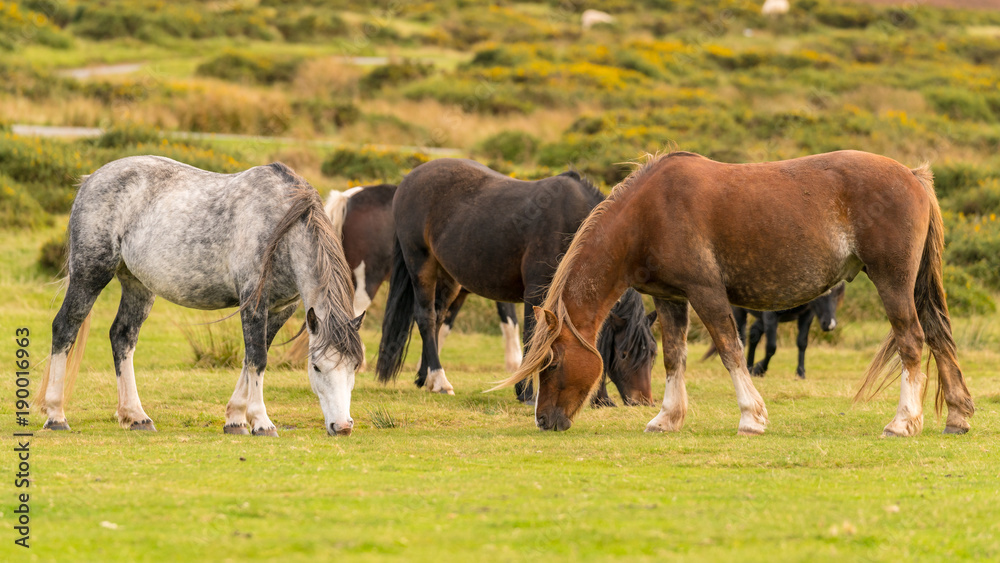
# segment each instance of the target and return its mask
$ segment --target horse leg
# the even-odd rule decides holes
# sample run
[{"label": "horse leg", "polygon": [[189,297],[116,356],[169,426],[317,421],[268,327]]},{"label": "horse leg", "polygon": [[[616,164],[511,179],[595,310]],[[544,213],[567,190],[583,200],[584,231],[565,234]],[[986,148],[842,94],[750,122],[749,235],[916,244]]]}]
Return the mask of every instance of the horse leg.
[{"label": "horse leg", "polygon": [[752,364],[751,360],[748,360],[748,365],[753,365],[750,375],[762,377],[766,374],[770,361],[776,352],[777,344],[777,330],[779,322],[777,316],[774,312],[767,311],[763,313],[761,318],[764,326],[764,331],[766,339],[765,352],[765,356],[763,360],[756,364]]},{"label": "horse leg", "polygon": [[[468,291],[460,291],[448,307],[445,314],[442,316],[439,308],[438,312],[439,318],[444,317],[437,331],[437,348],[439,357],[443,350],[443,345],[446,338],[450,333],[454,325],[455,320],[465,301],[468,295]],[[435,301],[436,305],[447,301],[446,297],[441,295],[439,291]],[[418,374],[423,366],[422,356],[418,361]],[[426,378],[426,371],[424,375]]]},{"label": "horse leg", "polygon": [[748,310],[743,308],[733,306],[732,310],[737,326],[740,342],[746,344],[747,340],[747,332],[746,325],[748,317]]},{"label": "horse leg", "polygon": [[[765,330],[765,326],[763,312],[760,317],[757,317],[754,323],[750,328],[749,335],[749,341],[746,342],[746,348],[747,366],[754,366],[755,352]],[[751,372],[752,376],[758,374]],[[737,319],[737,323],[739,326],[739,322]]]},{"label": "horse leg", "polygon": [[439,328],[438,313],[436,306],[436,292],[438,281],[436,273],[437,265],[428,259],[420,268],[414,270],[420,273],[414,281],[415,303],[415,318],[422,341],[422,360],[416,383],[418,387],[424,387],[431,392],[454,395],[453,387],[446,377],[438,355],[437,332]]},{"label": "horse leg", "polygon": [[796,374],[800,379],[805,379],[805,353],[808,345],[809,333],[814,314],[811,310],[806,310],[798,319],[798,334],[797,338],[798,356],[798,362]]},{"label": "horse leg", "polygon": [[895,417],[884,429],[884,436],[914,436],[922,432],[923,420],[923,402],[927,376],[921,370],[920,362],[924,339],[914,300],[914,284],[912,276],[904,283],[888,275],[883,278],[892,282],[886,282],[874,272],[870,272],[870,276],[875,284],[881,298],[891,325],[895,343],[902,365],[900,399]]},{"label": "horse leg", "polygon": [[241,318],[244,338],[245,352],[243,367],[235,390],[227,406],[224,432],[230,434],[247,434],[249,430],[253,435],[278,437],[275,427],[268,417],[263,399],[263,373],[267,363],[268,322],[266,309],[259,305],[255,307],[246,307],[241,310]]},{"label": "horse leg", "polygon": [[498,301],[496,304],[498,314],[500,318],[500,327],[503,337],[505,357],[505,367],[508,372],[513,373],[519,368],[523,358],[522,349],[522,344],[519,339],[518,322],[515,305],[511,303],[507,303]]},{"label": "horse leg", "polygon": [[137,390],[134,369],[133,358],[139,332],[150,311],[155,299],[155,295],[125,269],[118,274],[122,290],[120,305],[115,319],[110,330],[110,337],[117,378],[118,398],[117,416],[119,424],[126,429],[156,431],[155,425],[143,409]]},{"label": "horse leg", "polygon": [[[114,276],[114,266],[104,268],[90,264],[81,264],[73,268],[64,300],[52,324],[52,339],[51,356],[48,369],[48,378],[42,383],[45,388],[44,394],[40,391],[42,410],[46,415],[45,428],[53,430],[70,430],[64,412],[64,396],[66,382],[74,378],[79,365],[70,366],[70,373],[67,373],[69,351],[75,345],[80,346],[78,353],[82,355],[86,328],[80,330],[90,313],[94,303],[101,292]],[[78,332],[82,338],[78,342]]]},{"label": "horse leg", "polygon": [[684,377],[687,349],[687,333],[689,322],[688,303],[668,301],[656,299],[654,303],[661,326],[663,357],[666,370],[666,386],[661,410],[656,417],[649,422],[645,428],[646,432],[678,431],[682,427],[688,407],[688,401]]},{"label": "horse leg", "polygon": [[723,287],[699,287],[688,293],[690,303],[708,329],[725,367],[729,371],[732,378],[741,415],[738,430],[738,435],[758,435],[764,433],[767,422],[767,412],[763,400],[752,383],[742,351],[735,322]]}]

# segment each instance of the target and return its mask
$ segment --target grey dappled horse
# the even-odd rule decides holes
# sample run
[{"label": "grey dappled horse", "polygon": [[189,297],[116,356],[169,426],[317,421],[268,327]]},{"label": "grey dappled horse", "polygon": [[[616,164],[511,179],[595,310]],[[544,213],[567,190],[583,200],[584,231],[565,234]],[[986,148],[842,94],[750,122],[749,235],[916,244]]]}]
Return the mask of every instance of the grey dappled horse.
[{"label": "grey dappled horse", "polygon": [[110,333],[119,397],[117,415],[122,427],[138,430],[156,430],[140,403],[133,368],[133,356],[140,328],[158,295],[184,307],[213,310],[239,305],[246,352],[242,372],[226,410],[225,433],[277,436],[274,424],[268,419],[263,399],[263,377],[268,349],[276,333],[296,309],[300,296],[305,305],[310,347],[308,369],[311,386],[319,398],[328,434],[349,435],[354,424],[349,413],[355,370],[363,358],[358,330],[362,317],[351,319],[353,295],[349,270],[337,237],[315,189],[284,165],[276,163],[235,174],[210,173],[160,156],[136,156],[113,161],[89,176],[81,186],[72,209],[69,225],[68,290],[53,323],[51,359],[38,396],[47,418],[45,428],[62,431],[69,428],[63,411],[64,389],[76,377],[93,303],[114,276],[122,285],[121,302]]}]

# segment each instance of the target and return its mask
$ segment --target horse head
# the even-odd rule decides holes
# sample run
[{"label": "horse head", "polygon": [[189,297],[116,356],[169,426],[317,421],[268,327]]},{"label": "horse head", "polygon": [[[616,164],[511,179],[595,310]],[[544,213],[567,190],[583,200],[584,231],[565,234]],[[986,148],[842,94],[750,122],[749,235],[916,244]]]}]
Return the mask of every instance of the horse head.
[{"label": "horse head", "polygon": [[318,314],[311,306],[306,313],[306,325],[310,341],[310,349],[308,371],[311,387],[318,397],[324,416],[326,429],[329,435],[349,436],[353,428],[353,420],[350,415],[350,402],[355,380],[355,372],[360,365],[364,355],[359,332],[365,313],[353,319],[341,313]]},{"label": "horse head", "polygon": [[650,328],[656,319],[656,311],[646,315],[640,295],[634,289],[629,289],[613,308],[602,327],[598,340],[597,347],[601,355],[608,378],[615,384],[626,405],[654,405],[651,387],[652,369],[658,346]]},{"label": "horse head", "polygon": [[819,297],[810,302],[810,307],[817,318],[823,331],[831,331],[837,326],[836,315],[836,311],[838,307],[843,301],[845,294],[845,284],[841,282],[826,294]]}]

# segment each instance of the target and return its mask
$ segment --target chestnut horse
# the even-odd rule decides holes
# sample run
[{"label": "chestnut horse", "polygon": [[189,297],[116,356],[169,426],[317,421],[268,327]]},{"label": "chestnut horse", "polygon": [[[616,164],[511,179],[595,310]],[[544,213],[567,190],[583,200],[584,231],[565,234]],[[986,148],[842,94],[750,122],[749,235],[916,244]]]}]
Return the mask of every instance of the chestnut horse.
[{"label": "chestnut horse", "polygon": [[892,329],[871,363],[856,400],[872,387],[898,352],[902,365],[901,390],[897,414],[884,430],[886,436],[914,436],[922,430],[926,375],[921,372],[920,359],[925,339],[938,366],[937,410],[948,404],[947,433],[967,433],[974,406],[958,364],[942,280],[943,225],[928,165],[912,170],[889,158],[857,151],[841,151],[777,162],[727,165],[684,151],[651,158],[622,182],[582,225],[558,268],[544,302],[535,312],[538,325],[521,368],[502,385],[511,385],[534,376],[537,380],[536,425],[542,429],[566,430],[599,379],[602,361],[594,345],[598,327],[620,294],[630,287],[653,296],[660,321],[667,383],[661,412],[646,426],[647,431],[679,431],[688,409],[684,378],[689,303],[704,322],[733,381],[741,414],[738,434],[762,434],[768,421],[766,407],[750,378],[730,304],[757,310],[786,309],[808,302],[864,270],[877,288]]}]

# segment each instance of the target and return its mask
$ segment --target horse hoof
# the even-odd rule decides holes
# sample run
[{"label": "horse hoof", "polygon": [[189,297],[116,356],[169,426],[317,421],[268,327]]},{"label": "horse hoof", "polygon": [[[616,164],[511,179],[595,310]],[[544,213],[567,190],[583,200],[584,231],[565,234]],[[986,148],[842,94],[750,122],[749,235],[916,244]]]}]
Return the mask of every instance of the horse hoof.
[{"label": "horse hoof", "polygon": [[954,426],[946,426],[942,433],[946,434],[961,435],[966,434],[969,430],[969,428],[960,427]]},{"label": "horse hoof", "polygon": [[907,436],[903,434],[899,434],[891,430],[887,429],[886,428],[883,432],[882,436],[885,437],[890,438],[894,438],[907,437]]},{"label": "horse hoof", "polygon": [[255,436],[278,437],[275,427],[270,427],[272,428],[267,428],[255,429],[251,432]]},{"label": "horse hoof", "polygon": [[224,426],[224,433],[234,435],[246,435],[251,434],[244,423],[239,425],[228,425]]},{"label": "horse hoof", "polygon": [[451,389],[442,389],[437,391],[436,392],[436,393],[448,395],[455,395],[455,392]]},{"label": "horse hoof", "polygon": [[149,431],[156,432],[157,430],[152,420],[146,419],[142,421],[136,421],[131,424],[129,429],[135,431]]},{"label": "horse hoof", "polygon": [[519,401],[523,404],[527,406],[535,406],[535,400],[533,399],[526,399]]},{"label": "horse hoof", "polygon": [[739,428],[737,434],[739,436],[757,436],[762,435],[766,432],[762,429],[750,428]]},{"label": "horse hoof", "polygon": [[69,426],[67,421],[59,421],[47,420],[42,429],[47,429],[55,431],[66,431],[70,430],[70,426]]}]

